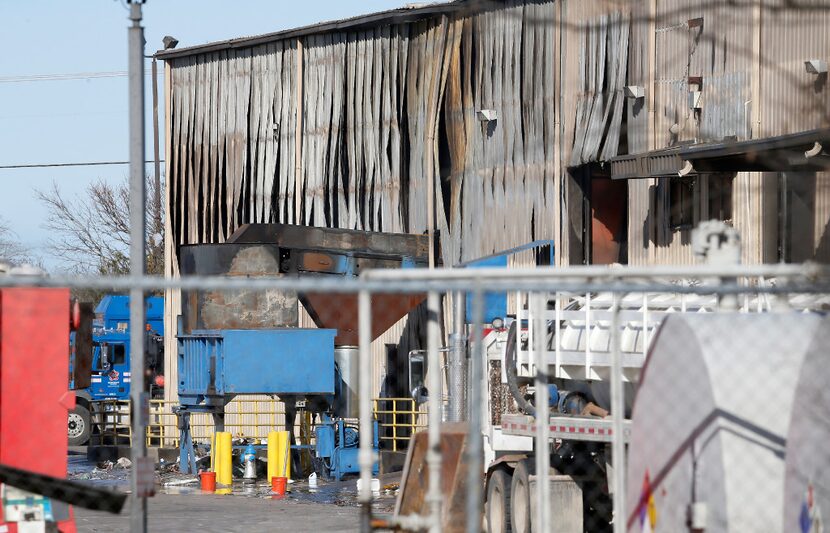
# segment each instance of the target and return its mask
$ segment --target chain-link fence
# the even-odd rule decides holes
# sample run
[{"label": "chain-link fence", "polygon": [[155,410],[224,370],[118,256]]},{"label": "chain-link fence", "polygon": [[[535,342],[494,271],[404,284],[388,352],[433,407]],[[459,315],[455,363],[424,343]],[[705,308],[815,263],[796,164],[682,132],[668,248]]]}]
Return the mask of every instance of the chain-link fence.
[{"label": "chain-link fence", "polygon": [[[378,522],[385,527],[479,531],[820,531],[822,505],[827,506],[830,457],[823,443],[830,431],[830,397],[826,392],[830,323],[825,316],[830,304],[827,279],[792,268],[728,268],[719,273],[709,267],[665,269],[551,269],[504,271],[371,272],[365,280],[421,287],[428,307],[424,365],[407,365],[419,374],[408,378],[422,384],[412,394],[428,407],[428,432],[410,444],[395,517]],[[370,291],[361,291],[359,319],[364,366],[369,364],[371,317],[379,313]],[[468,340],[463,356],[464,389],[453,388],[453,339],[460,335]],[[371,448],[363,440],[362,476],[370,478]],[[368,388],[363,388],[362,428],[371,423]],[[451,416],[456,402],[466,406],[455,421]]]},{"label": "chain-link fence", "polygon": [[[379,453],[407,453],[394,516],[375,516],[371,489],[361,490],[366,528],[490,531],[675,531],[679,530],[786,531],[815,527],[826,504],[830,460],[825,443],[828,431],[827,357],[830,278],[826,269],[812,265],[777,265],[756,267],[634,268],[397,269],[365,271],[356,279],[336,280],[296,278],[233,279],[216,277],[63,279],[59,278],[0,278],[2,285],[58,285],[181,289],[306,291],[357,294],[359,424],[346,427],[347,446],[357,446],[362,487],[370,487]],[[375,380],[372,317],[381,316],[396,294],[420,300],[422,327],[412,327],[422,349],[407,350],[405,362],[398,357],[394,384],[387,371],[383,385]],[[157,431],[171,404],[151,405],[147,444],[176,436]],[[265,431],[281,421],[276,410],[254,424]],[[116,429],[124,414],[115,407],[109,412]]]}]

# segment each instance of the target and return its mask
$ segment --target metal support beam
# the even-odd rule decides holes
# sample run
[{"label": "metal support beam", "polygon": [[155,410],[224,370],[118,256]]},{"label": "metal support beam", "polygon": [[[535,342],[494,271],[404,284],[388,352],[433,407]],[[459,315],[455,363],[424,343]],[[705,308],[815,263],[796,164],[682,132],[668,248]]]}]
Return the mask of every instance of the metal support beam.
[{"label": "metal support beam", "polygon": [[454,331],[449,337],[450,345],[448,371],[449,403],[447,421],[452,422],[459,422],[463,420],[466,409],[467,391],[466,382],[467,372],[465,312],[465,292],[456,292],[453,296],[453,323]]},{"label": "metal support beam", "polygon": [[358,497],[362,507],[360,527],[361,532],[368,533],[372,531],[371,521],[372,513],[371,507],[372,503],[371,483],[374,458],[372,450],[373,441],[372,428],[371,393],[371,293],[367,291],[360,291],[358,295],[359,353],[359,447],[358,461],[360,468],[360,481],[361,485]]},{"label": "metal support beam", "polygon": [[615,294],[612,308],[611,339],[612,358],[611,379],[611,401],[613,478],[612,482],[614,519],[613,524],[614,533],[625,533],[625,511],[626,507],[625,496],[626,481],[625,476],[626,471],[625,456],[625,413],[624,392],[622,378],[622,360],[620,348],[620,323],[619,312],[622,295]]},{"label": "metal support beam", "polygon": [[483,440],[482,431],[484,379],[485,354],[483,341],[484,295],[480,289],[473,293],[473,337],[471,355],[471,373],[469,391],[469,431],[467,439],[467,462],[468,468],[466,514],[467,518],[466,533],[479,533],[482,529],[483,507],[482,487],[483,457]]},{"label": "metal support beam", "polygon": [[530,311],[529,317],[533,333],[532,344],[533,363],[535,368],[535,398],[536,414],[535,465],[538,478],[541,482],[537,481],[535,495],[537,499],[536,514],[533,519],[538,526],[538,531],[550,531],[551,518],[550,501],[550,484],[548,480],[548,474],[550,467],[549,419],[550,419],[547,373],[548,366],[544,356],[547,333],[546,321],[544,320],[545,300],[542,294],[531,294],[529,303]]},{"label": "metal support beam", "polygon": [[441,514],[442,504],[441,481],[441,465],[442,457],[440,444],[441,436],[442,409],[441,386],[441,365],[439,349],[440,337],[440,296],[438,292],[430,291],[427,297],[427,313],[428,317],[427,328],[427,380],[429,393],[428,398],[428,448],[426,454],[426,460],[429,478],[427,491],[425,500],[429,511],[431,526],[428,532],[436,533],[441,531]]},{"label": "metal support beam", "polygon": [[[144,39],[142,21],[142,0],[131,0],[130,5],[130,26],[128,31],[129,83],[129,147],[130,169],[130,269],[132,277],[137,278],[145,274],[145,106],[144,83]],[[147,503],[139,482],[139,474],[146,455],[145,430],[149,407],[145,391],[144,324],[144,299],[142,290],[136,285],[130,292],[130,350],[132,379],[130,393],[133,413],[132,425],[132,458],[130,532],[143,533],[147,531]]]}]

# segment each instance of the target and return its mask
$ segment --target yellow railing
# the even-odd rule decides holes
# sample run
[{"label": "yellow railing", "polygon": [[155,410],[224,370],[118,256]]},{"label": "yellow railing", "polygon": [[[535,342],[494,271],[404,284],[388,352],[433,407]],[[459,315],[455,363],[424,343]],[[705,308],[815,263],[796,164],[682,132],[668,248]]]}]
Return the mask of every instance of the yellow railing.
[{"label": "yellow railing", "polygon": [[177,417],[174,409],[179,403],[162,400],[151,400],[149,420],[146,430],[146,447],[178,447],[179,443],[179,432],[177,424]]},{"label": "yellow railing", "polygon": [[105,400],[94,403],[90,416],[93,432],[90,438],[90,443],[96,445],[127,445],[131,444],[132,433],[130,413],[130,402],[118,400]]},{"label": "yellow railing", "polygon": [[[225,430],[237,437],[252,438],[261,441],[265,440],[269,431],[285,428],[285,411],[283,402],[272,399],[251,399],[242,398],[228,404],[225,409]],[[147,447],[170,446],[177,447],[179,443],[179,431],[177,425],[176,409],[178,402],[159,400],[152,400],[150,404],[150,419],[147,428]],[[190,419],[191,433],[195,442],[209,443],[215,429],[214,422],[210,415],[195,412]]]},{"label": "yellow railing", "polygon": [[382,444],[388,444],[387,449],[391,446],[391,451],[405,451],[412,436],[418,431],[427,426],[427,418],[426,405],[419,407],[412,398],[375,398],[373,402],[373,409],[379,425],[379,438]]},{"label": "yellow railing", "polygon": [[[375,398],[373,402],[374,413],[379,423],[379,438],[384,448],[404,452],[412,435],[427,425],[426,405],[420,407],[410,398]],[[285,428],[285,408],[282,402],[272,399],[251,399],[241,398],[225,407],[225,428],[235,436],[265,440],[269,431]],[[94,445],[130,445],[132,440],[131,417],[131,402],[127,400],[108,400],[95,403],[90,418],[94,431],[89,442]],[[178,402],[151,399],[149,417],[145,438],[147,447],[178,447],[179,443],[176,409]],[[214,421],[210,415],[195,412],[191,417],[191,432],[195,442],[209,443],[214,430]],[[310,416],[302,411],[296,421],[296,430],[302,441],[311,444],[314,439]]]}]

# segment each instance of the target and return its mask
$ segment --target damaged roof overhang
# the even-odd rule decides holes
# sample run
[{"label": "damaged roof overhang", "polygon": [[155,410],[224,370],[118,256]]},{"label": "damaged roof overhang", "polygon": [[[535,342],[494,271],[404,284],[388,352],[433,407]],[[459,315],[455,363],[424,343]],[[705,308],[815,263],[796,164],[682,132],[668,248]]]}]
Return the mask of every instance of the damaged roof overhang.
[{"label": "damaged roof overhang", "polygon": [[414,4],[400,8],[332,21],[255,36],[236,38],[183,48],[157,51],[153,56],[164,61],[184,57],[230,49],[246,48],[276,41],[345,30],[355,30],[382,25],[398,24],[471,9],[481,10],[486,5],[497,5],[493,1],[456,0],[449,2],[422,4]]},{"label": "damaged roof overhang", "polygon": [[611,159],[612,179],[628,179],[679,176],[703,172],[731,172],[766,171],[774,172],[795,171],[818,171],[830,169],[830,127],[797,133],[744,141],[723,141],[716,143],[686,145],[637,154],[619,156]]}]

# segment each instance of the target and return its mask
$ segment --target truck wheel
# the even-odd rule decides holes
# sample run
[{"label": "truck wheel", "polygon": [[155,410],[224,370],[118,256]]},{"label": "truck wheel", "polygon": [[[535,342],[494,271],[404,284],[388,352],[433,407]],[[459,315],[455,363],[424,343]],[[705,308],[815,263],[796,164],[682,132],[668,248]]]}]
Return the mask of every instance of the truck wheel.
[{"label": "truck wheel", "polygon": [[510,507],[511,492],[510,494],[511,478],[509,473],[502,469],[497,469],[491,474],[488,485],[487,493],[486,512],[488,529],[488,533],[507,533],[511,532]]},{"label": "truck wheel", "polygon": [[511,487],[511,516],[513,531],[517,533],[531,533],[532,529],[532,516],[530,475],[535,469],[532,463],[533,459],[525,459],[518,463],[513,473]]},{"label": "truck wheel", "polygon": [[68,442],[70,446],[78,446],[85,445],[89,439],[91,431],[91,424],[89,411],[84,405],[76,404],[75,408],[68,413]]}]

